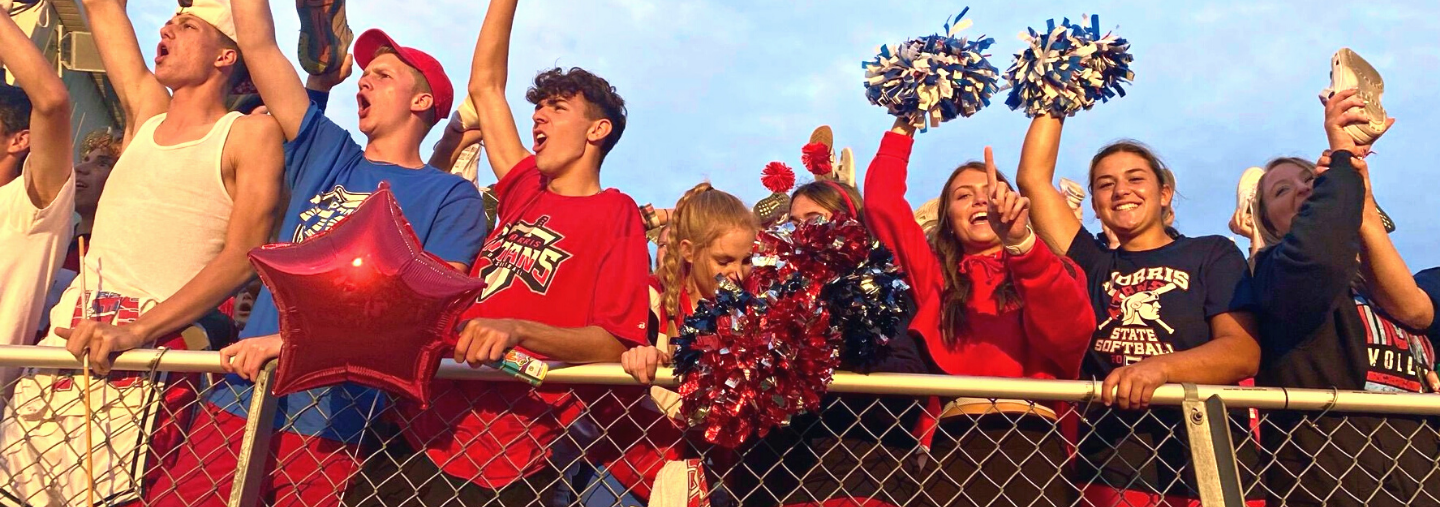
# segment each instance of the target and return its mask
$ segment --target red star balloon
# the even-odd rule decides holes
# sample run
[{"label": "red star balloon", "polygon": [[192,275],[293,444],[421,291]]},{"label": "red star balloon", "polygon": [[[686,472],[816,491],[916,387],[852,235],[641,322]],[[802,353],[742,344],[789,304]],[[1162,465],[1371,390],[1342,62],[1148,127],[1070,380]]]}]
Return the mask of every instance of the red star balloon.
[{"label": "red star balloon", "polygon": [[280,333],[283,341],[273,391],[276,396],[349,381],[411,398],[423,405],[428,403],[431,381],[454,333],[455,321],[484,288],[484,282],[461,273],[439,259],[425,252],[385,182],[355,210],[330,228],[300,243],[267,245],[251,251],[249,255],[263,282],[271,289],[279,314]]}]

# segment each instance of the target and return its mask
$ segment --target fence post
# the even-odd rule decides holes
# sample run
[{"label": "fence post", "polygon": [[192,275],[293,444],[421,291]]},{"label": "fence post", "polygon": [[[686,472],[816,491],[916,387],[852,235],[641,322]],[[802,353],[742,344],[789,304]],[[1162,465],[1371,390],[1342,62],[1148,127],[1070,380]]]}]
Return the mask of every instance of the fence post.
[{"label": "fence post", "polygon": [[1216,394],[1203,401],[1199,400],[1196,384],[1186,382],[1183,386],[1185,393],[1182,409],[1184,414],[1201,503],[1206,506],[1244,506],[1244,500],[1241,488],[1235,452],[1229,430],[1229,417],[1223,402]]},{"label": "fence post", "polygon": [[270,385],[277,363],[273,360],[267,363],[255,380],[242,445],[237,460],[238,467],[234,476],[228,507],[247,507],[260,505],[261,486],[266,476],[265,467],[269,452],[277,400],[271,393]]}]

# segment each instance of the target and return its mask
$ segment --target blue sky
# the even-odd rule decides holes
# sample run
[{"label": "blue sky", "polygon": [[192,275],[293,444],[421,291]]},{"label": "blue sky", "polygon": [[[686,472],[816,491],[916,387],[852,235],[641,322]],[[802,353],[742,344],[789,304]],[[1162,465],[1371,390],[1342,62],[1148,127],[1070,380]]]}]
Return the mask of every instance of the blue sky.
[{"label": "blue sky", "polygon": [[[1383,103],[1398,122],[1370,159],[1376,196],[1400,226],[1394,237],[1412,271],[1440,264],[1435,170],[1440,151],[1432,133],[1440,129],[1440,99],[1433,93],[1435,69],[1440,69],[1440,45],[1433,36],[1440,5],[1427,2],[1229,2],[1021,2],[970,3],[974,26],[964,33],[995,37],[991,62],[1004,69],[1022,46],[1016,35],[1051,18],[1099,13],[1102,25],[1131,40],[1136,79],[1126,96],[1068,120],[1057,173],[1082,182],[1091,154],[1110,140],[1129,137],[1150,144],[1178,174],[1177,227],[1188,235],[1225,234],[1239,173],[1279,155],[1314,157],[1325,147],[1317,92],[1328,85],[1328,56],[1343,45],[1357,50],[1384,75],[1388,87]],[[530,125],[523,90],[537,71],[553,66],[581,66],[609,79],[628,101],[629,127],[602,170],[602,184],[626,191],[639,202],[672,203],[685,190],[704,179],[751,202],[769,193],[759,183],[760,170],[770,160],[781,160],[800,170],[800,149],[816,125],[831,124],[839,145],[853,147],[862,174],[892,118],[863,98],[860,62],[873,56],[876,46],[938,31],[944,21],[964,8],[965,3],[828,1],[728,2],[714,0],[522,1],[512,42],[510,96],[522,129]],[[461,90],[486,4],[469,0],[428,0],[411,3],[383,1],[352,2],[348,12],[355,31],[380,26],[401,42],[435,54]],[[910,198],[914,206],[937,195],[949,170],[993,145],[1001,170],[1012,175],[1028,120],[1003,106],[1003,98],[973,117],[955,120],[919,136],[911,165]],[[153,52],[159,26],[174,8],[174,0],[132,0],[129,7],[147,57]],[[356,123],[353,80],[337,88],[329,115],[353,130]],[[281,47],[294,48],[298,28],[291,2],[275,2]]]}]

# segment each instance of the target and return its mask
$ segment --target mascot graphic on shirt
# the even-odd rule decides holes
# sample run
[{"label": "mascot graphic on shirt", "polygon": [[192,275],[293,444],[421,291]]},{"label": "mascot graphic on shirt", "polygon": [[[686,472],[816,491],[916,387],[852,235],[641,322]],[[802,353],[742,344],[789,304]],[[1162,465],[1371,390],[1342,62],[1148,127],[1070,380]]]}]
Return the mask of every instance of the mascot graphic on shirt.
[{"label": "mascot graphic on shirt", "polygon": [[348,192],[342,185],[337,185],[331,191],[313,196],[310,200],[312,207],[300,213],[301,226],[297,228],[291,241],[297,243],[331,227],[337,222],[354,211],[371,193]]},{"label": "mascot graphic on shirt", "polygon": [[517,279],[533,292],[540,294],[546,293],[562,263],[573,255],[555,245],[565,237],[547,226],[550,216],[540,216],[534,223],[519,221],[507,225],[497,234],[493,234],[481,250],[481,258],[485,261],[476,274],[488,284],[477,300],[482,302],[497,293],[512,286]]},{"label": "mascot graphic on shirt", "polygon": [[1160,315],[1161,306],[1160,296],[1176,288],[1175,284],[1171,283],[1154,290],[1143,291],[1126,296],[1121,300],[1120,307],[1122,318],[1121,325],[1128,326],[1145,326],[1149,322],[1153,322],[1163,328],[1169,333],[1174,334],[1174,329],[1164,322]]},{"label": "mascot graphic on shirt", "polygon": [[1108,308],[1109,317],[1099,325],[1098,329],[1110,328],[1108,336],[1095,340],[1094,351],[1112,355],[1111,363],[1118,366],[1132,364],[1145,358],[1174,352],[1173,344],[1161,340],[1156,330],[1162,330],[1170,336],[1176,332],[1162,317],[1161,296],[1172,291],[1188,291],[1190,277],[1188,273],[1168,268],[1148,268],[1128,274],[1113,273],[1104,288],[1110,297]]}]

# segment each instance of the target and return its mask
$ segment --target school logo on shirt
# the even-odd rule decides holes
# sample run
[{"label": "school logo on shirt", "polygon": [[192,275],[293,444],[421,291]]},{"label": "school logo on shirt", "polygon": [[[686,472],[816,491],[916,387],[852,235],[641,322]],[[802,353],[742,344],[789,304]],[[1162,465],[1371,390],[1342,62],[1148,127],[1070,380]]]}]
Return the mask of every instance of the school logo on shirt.
[{"label": "school logo on shirt", "polygon": [[1366,372],[1364,389],[1368,391],[1393,392],[1424,392],[1425,388],[1421,383],[1431,381],[1434,354],[1429,341],[1426,337],[1403,328],[1387,317],[1377,313],[1369,301],[1357,295],[1354,299],[1366,333],[1366,352],[1369,367]]},{"label": "school logo on shirt", "polygon": [[[139,298],[126,296],[110,291],[85,291],[77,300],[70,324],[70,328],[74,328],[81,320],[88,318],[94,321],[112,325],[125,325],[133,322],[157,303],[152,300],[143,301]],[[138,372],[111,371],[107,379],[111,386],[122,389],[134,386],[141,377]],[[73,375],[56,376],[52,385],[55,391],[70,391],[75,389]],[[32,375],[39,369],[28,369],[26,375]],[[88,299],[90,308],[86,313],[85,303]]]},{"label": "school logo on shirt", "polygon": [[291,241],[297,243],[328,229],[341,219],[353,212],[371,193],[351,192],[345,189],[343,185],[336,185],[331,191],[313,196],[310,200],[312,207],[300,213],[299,217],[301,222],[295,231]]},{"label": "school logo on shirt", "polygon": [[1163,330],[1168,337],[1176,332],[1163,318],[1162,296],[1172,291],[1188,292],[1190,277],[1188,273],[1170,268],[1146,268],[1127,274],[1112,272],[1109,280],[1102,285],[1110,299],[1107,309],[1108,317],[1098,328],[1112,327],[1108,336],[1094,341],[1094,351],[1111,355],[1111,364],[1120,365],[1132,364],[1147,357],[1175,352],[1173,344],[1161,340],[1156,330]]},{"label": "school logo on shirt", "polygon": [[85,300],[90,300],[90,308],[88,314],[88,319],[112,325],[119,325],[128,324],[134,321],[153,304],[142,306],[140,299],[135,297],[127,297],[117,293],[108,291],[85,291],[81,297],[77,299],[71,322],[72,329],[81,320],[87,317],[85,310]]},{"label": "school logo on shirt", "polygon": [[518,280],[535,293],[546,294],[561,264],[573,255],[555,245],[565,237],[546,226],[551,218],[545,214],[532,223],[520,221],[507,225],[487,242],[480,253],[487,263],[478,274],[488,285],[476,301],[481,302],[511,286]]}]

